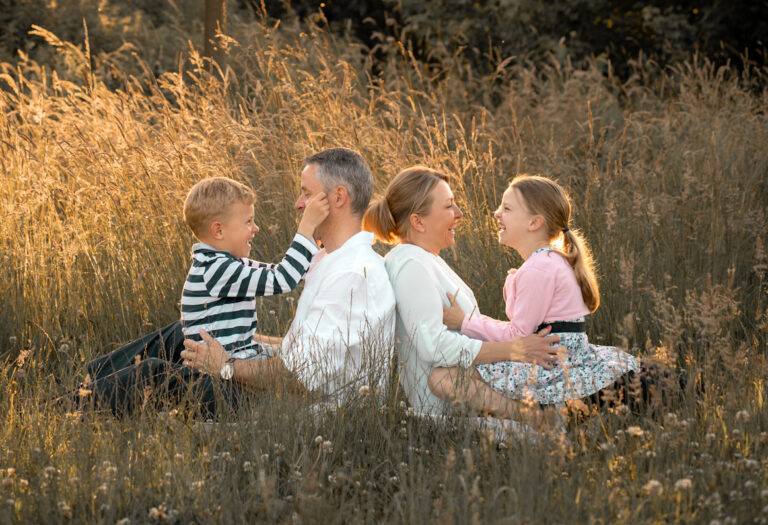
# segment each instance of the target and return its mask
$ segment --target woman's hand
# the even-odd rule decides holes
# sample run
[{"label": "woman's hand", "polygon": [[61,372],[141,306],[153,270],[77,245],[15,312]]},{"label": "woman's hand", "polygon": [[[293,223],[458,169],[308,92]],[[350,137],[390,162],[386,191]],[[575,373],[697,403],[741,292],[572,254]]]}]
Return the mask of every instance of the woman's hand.
[{"label": "woman's hand", "polygon": [[511,343],[513,346],[511,360],[532,363],[543,367],[548,370],[552,368],[555,363],[568,357],[565,347],[552,345],[561,341],[559,335],[548,335],[551,330],[549,326],[535,334],[532,334],[528,336],[515,338]]},{"label": "woman's hand", "polygon": [[465,313],[460,306],[456,303],[456,294],[445,293],[449,300],[450,306],[448,307],[443,307],[443,322],[450,330],[460,330],[465,316]]},{"label": "woman's hand", "polygon": [[200,334],[203,340],[202,342],[197,342],[186,338],[183,343],[185,348],[181,353],[183,360],[183,364],[210,375],[218,376],[223,365],[228,358],[228,356],[222,345],[214,338],[204,330],[200,329]]}]

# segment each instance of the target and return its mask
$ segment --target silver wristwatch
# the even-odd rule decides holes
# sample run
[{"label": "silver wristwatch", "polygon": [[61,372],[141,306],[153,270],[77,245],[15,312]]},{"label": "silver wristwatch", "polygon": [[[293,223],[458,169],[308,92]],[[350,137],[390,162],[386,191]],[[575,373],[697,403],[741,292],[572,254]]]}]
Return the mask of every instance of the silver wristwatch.
[{"label": "silver wristwatch", "polygon": [[222,366],[220,370],[220,376],[222,380],[228,381],[232,379],[234,375],[234,364],[235,358],[231,356]]}]

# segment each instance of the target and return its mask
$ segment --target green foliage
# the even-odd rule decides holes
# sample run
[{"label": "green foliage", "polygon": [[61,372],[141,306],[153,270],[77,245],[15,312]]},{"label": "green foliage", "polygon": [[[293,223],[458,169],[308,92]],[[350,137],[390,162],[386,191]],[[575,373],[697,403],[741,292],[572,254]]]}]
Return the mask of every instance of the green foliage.
[{"label": "green foliage", "polygon": [[665,1],[637,2],[633,0],[561,0],[550,2],[535,0],[495,0],[488,2],[477,2],[470,0],[441,0],[425,3],[414,0],[392,0],[405,23],[404,34],[415,40],[415,46],[424,56],[440,58],[458,51],[476,65],[491,67],[508,58],[540,64],[552,55],[563,64],[567,58],[583,66],[591,57],[600,55],[609,58],[620,75],[625,78],[630,71],[630,64],[640,53],[664,65],[671,65],[690,58],[696,51],[720,64],[730,60],[738,61],[738,56],[749,49],[752,59],[765,64],[764,44],[760,41],[768,31],[768,2],[754,2],[743,8],[732,7],[719,1],[670,3]]}]

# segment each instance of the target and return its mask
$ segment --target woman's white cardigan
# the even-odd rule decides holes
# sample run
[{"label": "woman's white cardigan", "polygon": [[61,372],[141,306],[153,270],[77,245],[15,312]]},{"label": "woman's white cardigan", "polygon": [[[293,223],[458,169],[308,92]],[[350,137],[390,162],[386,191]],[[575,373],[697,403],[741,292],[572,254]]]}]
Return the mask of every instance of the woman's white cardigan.
[{"label": "woman's white cardigan", "polygon": [[431,414],[442,414],[450,411],[450,404],[433,395],[428,386],[428,376],[434,368],[442,366],[448,367],[458,365],[464,368],[470,367],[480,350],[482,342],[448,329],[443,323],[443,307],[449,304],[446,293],[457,294],[458,303],[465,312],[477,311],[477,302],[472,291],[446,263],[443,259],[415,245],[401,244],[392,249],[385,257],[385,265],[394,290],[397,306],[395,341],[400,369],[400,381],[411,404],[417,412]]}]

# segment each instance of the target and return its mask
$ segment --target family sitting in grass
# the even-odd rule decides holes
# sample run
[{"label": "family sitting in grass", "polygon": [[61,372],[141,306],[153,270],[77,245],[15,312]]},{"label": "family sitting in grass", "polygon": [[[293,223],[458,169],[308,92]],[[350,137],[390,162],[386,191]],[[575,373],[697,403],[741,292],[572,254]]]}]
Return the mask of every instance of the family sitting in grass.
[{"label": "family sitting in grass", "polygon": [[[472,291],[440,257],[440,251],[455,244],[454,225],[463,216],[453,198],[447,174],[420,166],[404,170],[391,181],[384,195],[369,206],[373,188],[372,172],[358,152],[336,147],[305,158],[296,209],[303,212],[298,231],[280,264],[258,263],[247,258],[258,227],[254,223],[254,191],[223,176],[203,180],[190,189],[184,208],[185,220],[199,242],[192,247],[192,263],[181,297],[181,320],[89,363],[86,385],[74,399],[125,414],[141,406],[145,392],[154,392],[173,403],[192,402],[206,418],[239,406],[248,390],[285,389],[334,402],[364,386],[383,392],[393,361],[398,365],[396,373],[412,407],[421,414],[445,415],[462,406],[475,414],[517,419],[521,403],[560,406],[569,401],[629,399],[633,395],[646,402],[653,393],[654,377],[636,358],[618,349],[590,344],[584,332],[584,317],[598,308],[599,294],[587,245],[570,223],[570,199],[557,183],[539,176],[515,177],[496,212],[499,242],[518,251],[526,262],[508,275],[504,290],[508,320],[500,321],[481,315]],[[294,289],[302,278],[306,279],[290,328],[283,338],[258,334],[254,297],[284,293]],[[396,245],[383,260],[372,248],[373,238]]]}]

